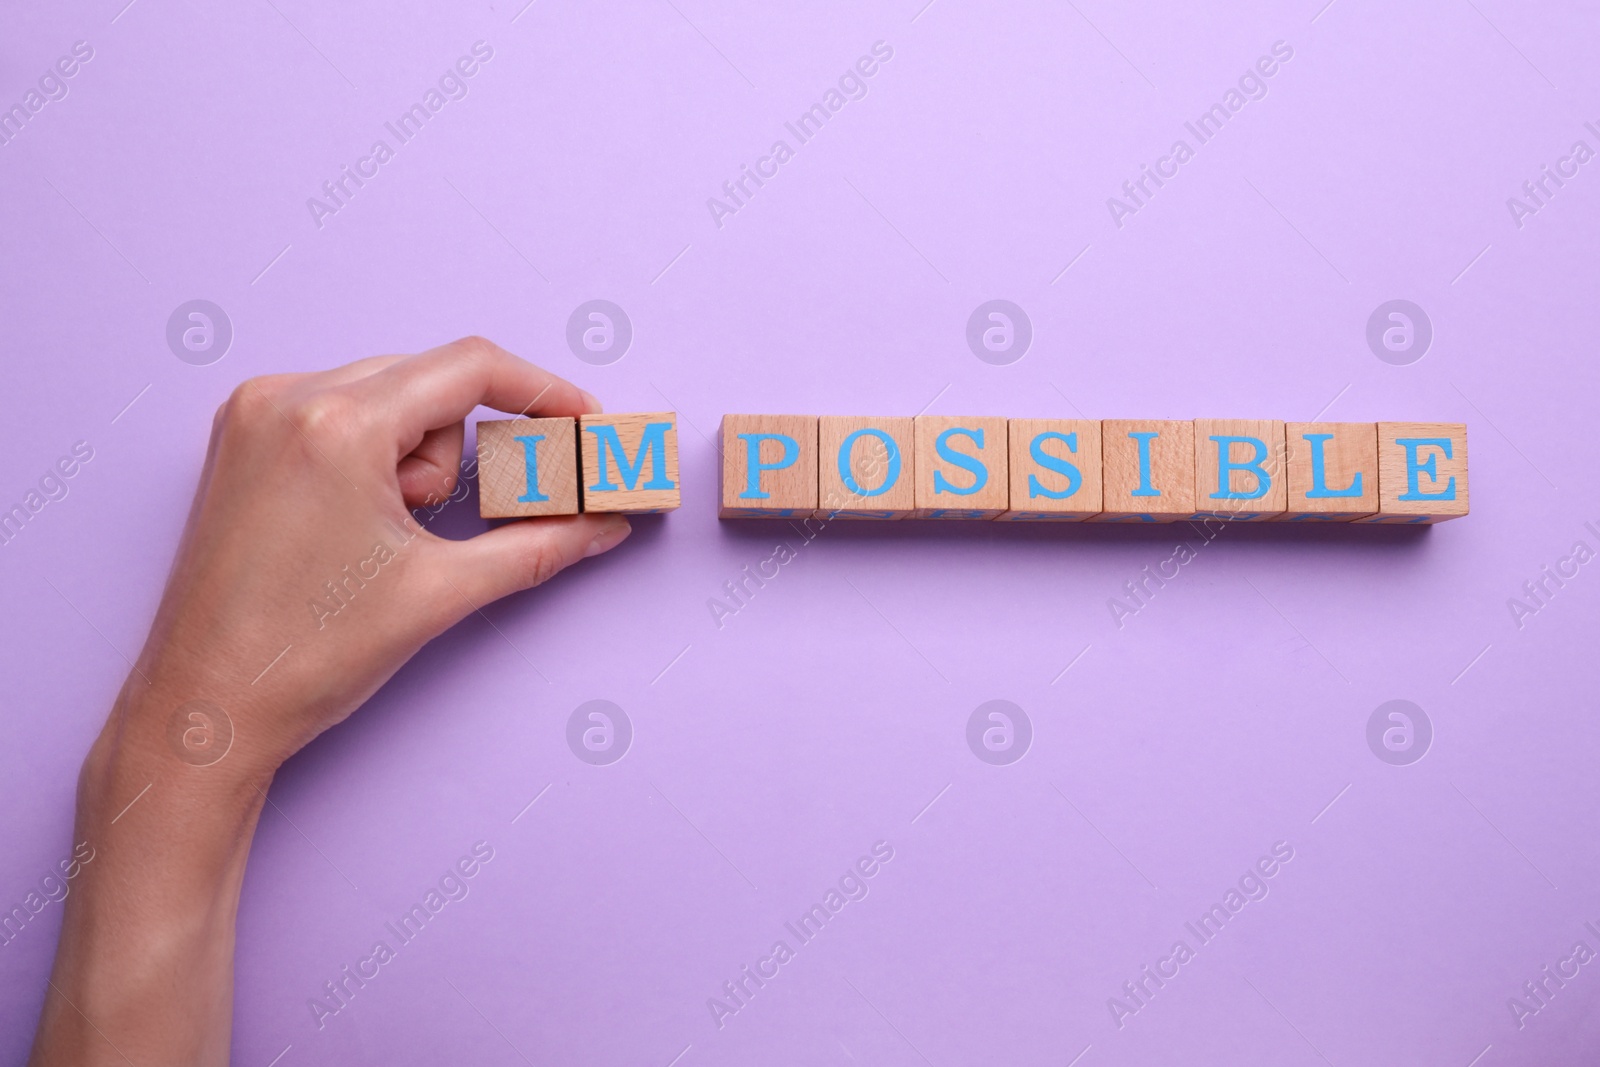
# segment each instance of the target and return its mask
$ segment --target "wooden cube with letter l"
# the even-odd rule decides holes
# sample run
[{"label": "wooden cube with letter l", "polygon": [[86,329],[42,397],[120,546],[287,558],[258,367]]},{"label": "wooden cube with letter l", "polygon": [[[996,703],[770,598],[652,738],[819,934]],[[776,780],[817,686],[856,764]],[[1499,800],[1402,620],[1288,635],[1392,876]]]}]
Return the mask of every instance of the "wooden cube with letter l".
[{"label": "wooden cube with letter l", "polygon": [[1194,425],[1191,421],[1145,420],[1102,420],[1102,477],[1103,511],[1089,521],[1161,523],[1187,519],[1195,512],[1195,470]]},{"label": "wooden cube with letter l", "polygon": [[1287,508],[1280,522],[1349,522],[1376,514],[1379,507],[1379,478],[1376,424],[1368,423],[1287,423],[1285,429],[1287,452]]},{"label": "wooden cube with letter l", "polygon": [[915,462],[913,417],[821,416],[818,421],[818,518],[897,520],[907,518],[915,509],[914,466]]},{"label": "wooden cube with letter l", "polygon": [[1051,419],[1012,419],[1008,420],[1010,489],[1010,508],[997,521],[1084,521],[1101,513],[1102,505],[1101,423],[1093,420]]},{"label": "wooden cube with letter l", "polygon": [[724,415],[719,433],[723,464],[718,518],[762,518],[811,517],[818,507],[818,419],[813,415]]},{"label": "wooden cube with letter l", "polygon": [[568,418],[526,418],[481,421],[476,424],[480,516],[487,518],[513,518],[578,514],[579,506],[575,420]]},{"label": "wooden cube with letter l", "polygon": [[659,413],[585,414],[578,418],[581,502],[582,511],[644,514],[672,510],[680,506],[676,414],[671,412]]},{"label": "wooden cube with letter l", "polygon": [[1354,521],[1363,523],[1431,524],[1465,516],[1469,511],[1466,428],[1465,424],[1380,422],[1376,425],[1379,481],[1379,508],[1376,514]]},{"label": "wooden cube with letter l", "polygon": [[1228,521],[1261,521],[1279,518],[1286,510],[1287,493],[1285,423],[1275,420],[1195,419],[1195,519],[1216,519]]},{"label": "wooden cube with letter l", "polygon": [[915,417],[915,518],[981,520],[993,519],[1008,510],[1009,490],[1007,419],[1000,417],[943,416],[921,415]]}]

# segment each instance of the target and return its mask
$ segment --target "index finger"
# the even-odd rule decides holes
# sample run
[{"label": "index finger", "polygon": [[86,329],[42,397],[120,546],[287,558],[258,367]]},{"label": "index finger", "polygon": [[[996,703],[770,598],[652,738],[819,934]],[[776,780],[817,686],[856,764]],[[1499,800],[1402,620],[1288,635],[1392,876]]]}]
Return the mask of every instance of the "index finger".
[{"label": "index finger", "polygon": [[401,441],[419,439],[425,432],[461,421],[478,405],[521,416],[575,416],[600,410],[595,398],[571,383],[479,337],[467,337],[399,361],[354,384],[394,412],[397,433]]}]

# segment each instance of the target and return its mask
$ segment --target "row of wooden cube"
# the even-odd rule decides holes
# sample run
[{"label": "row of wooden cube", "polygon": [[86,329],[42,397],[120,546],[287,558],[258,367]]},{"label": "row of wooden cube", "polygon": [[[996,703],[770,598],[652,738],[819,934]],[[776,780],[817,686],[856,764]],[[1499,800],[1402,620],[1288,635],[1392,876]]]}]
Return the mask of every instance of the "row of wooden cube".
[{"label": "row of wooden cube", "polygon": [[575,418],[523,418],[477,422],[477,456],[480,514],[486,518],[529,517],[597,512],[640,514],[672,510],[680,505],[676,414],[667,412],[585,415]]},{"label": "row of wooden cube", "polygon": [[723,467],[719,514],[723,518],[816,518],[1170,522],[1189,519],[1395,523],[1434,523],[1463,516],[1468,510],[1466,426],[1446,423],[1288,423],[1272,420],[1197,419],[1193,421],[1032,419],[939,416],[885,417],[725,415],[720,429]]}]

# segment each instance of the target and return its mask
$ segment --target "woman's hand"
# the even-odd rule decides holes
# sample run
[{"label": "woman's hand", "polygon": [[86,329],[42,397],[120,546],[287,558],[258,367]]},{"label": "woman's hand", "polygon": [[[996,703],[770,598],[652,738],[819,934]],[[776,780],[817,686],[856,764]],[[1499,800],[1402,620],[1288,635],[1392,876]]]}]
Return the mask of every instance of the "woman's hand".
[{"label": "woman's hand", "polygon": [[251,836],[274,771],[295,751],[354,711],[425,643],[484,604],[547,579],[573,562],[616,546],[630,531],[623,516],[583,515],[512,522],[465,541],[445,541],[419,528],[409,511],[444,500],[456,486],[466,417],[480,403],[513,414],[566,417],[600,410],[589,394],[481,339],[469,338],[414,356],[378,356],[324,372],[268,376],[244,382],[217,412],[200,483],[151,633],[80,776],[76,838],[95,850],[67,901],[62,937],[32,1059],[34,1063],[226,1063],[231,1019],[233,922]]}]

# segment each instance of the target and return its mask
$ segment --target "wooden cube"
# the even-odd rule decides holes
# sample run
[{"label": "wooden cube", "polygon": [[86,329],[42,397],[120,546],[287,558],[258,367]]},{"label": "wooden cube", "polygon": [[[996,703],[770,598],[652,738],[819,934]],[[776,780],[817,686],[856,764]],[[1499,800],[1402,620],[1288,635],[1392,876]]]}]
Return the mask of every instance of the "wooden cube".
[{"label": "wooden cube", "polygon": [[1195,519],[1211,518],[1227,521],[1258,521],[1276,519],[1285,512],[1287,497],[1285,423],[1275,420],[1195,419]]},{"label": "wooden cube", "polygon": [[818,420],[818,518],[897,520],[908,517],[915,509],[915,463],[913,418],[909,417],[875,417],[823,416]]},{"label": "wooden cube", "polygon": [[675,509],[680,505],[676,413],[586,414],[578,418],[579,448],[581,459],[581,505],[584,512],[652,513]]},{"label": "wooden cube", "polygon": [[1010,509],[999,517],[999,521],[1083,521],[1102,512],[1101,423],[1091,420],[1047,419],[1012,419],[1008,422],[1010,489]]},{"label": "wooden cube", "polygon": [[1377,514],[1354,521],[1366,523],[1431,524],[1467,515],[1469,499],[1466,426],[1462,424],[1381,422],[1376,425],[1380,500]]},{"label": "wooden cube", "polygon": [[915,518],[982,520],[993,519],[1009,510],[1008,429],[1005,417],[962,417],[923,415],[915,417]]},{"label": "wooden cube", "polygon": [[1291,522],[1347,522],[1376,514],[1379,506],[1379,477],[1376,423],[1287,423],[1285,429],[1287,456],[1287,509],[1279,520]]},{"label": "wooden cube", "polygon": [[480,515],[485,518],[504,518],[578,514],[579,508],[577,469],[576,425],[573,418],[487,420],[476,423]]},{"label": "wooden cube", "polygon": [[818,464],[817,459],[818,419],[811,415],[724,415],[719,433],[723,459],[719,518],[751,518],[812,517],[818,505]]},{"label": "wooden cube", "polygon": [[1194,493],[1195,485],[1194,423],[1187,421],[1146,420],[1103,420],[1102,425],[1102,512],[1089,521],[1170,522],[1189,518],[1195,511]]}]

